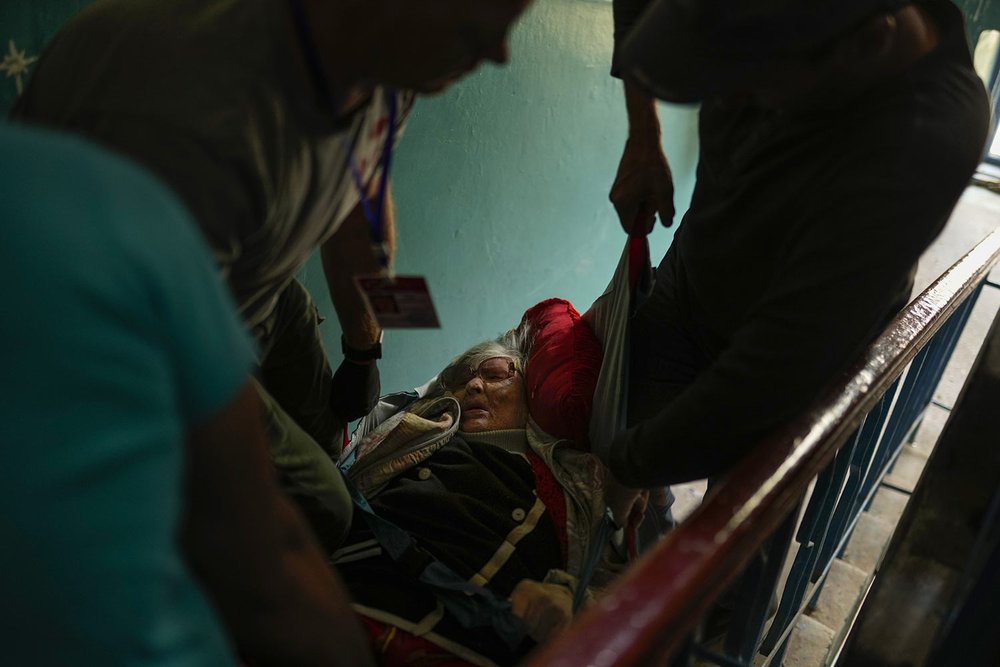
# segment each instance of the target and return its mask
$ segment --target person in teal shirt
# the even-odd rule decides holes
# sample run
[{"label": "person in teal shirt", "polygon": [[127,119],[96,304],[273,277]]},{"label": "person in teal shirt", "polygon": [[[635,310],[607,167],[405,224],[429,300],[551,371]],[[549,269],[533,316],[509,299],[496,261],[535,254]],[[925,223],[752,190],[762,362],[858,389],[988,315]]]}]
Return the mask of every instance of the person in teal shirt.
[{"label": "person in teal shirt", "polygon": [[14,126],[0,126],[0,264],[3,268],[0,341],[0,662],[12,665],[230,665],[237,650],[255,663],[370,665],[359,629],[340,587],[296,513],[280,495],[269,467],[257,396],[249,384],[254,349],[197,230],[185,209],[165,187],[137,166],[78,139]]}]

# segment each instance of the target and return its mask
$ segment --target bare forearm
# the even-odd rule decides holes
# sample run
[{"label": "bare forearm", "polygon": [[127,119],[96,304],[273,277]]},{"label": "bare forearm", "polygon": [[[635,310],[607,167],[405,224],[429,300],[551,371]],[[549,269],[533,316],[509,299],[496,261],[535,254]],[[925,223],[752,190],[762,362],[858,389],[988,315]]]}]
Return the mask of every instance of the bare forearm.
[{"label": "bare forearm", "polygon": [[[354,282],[354,275],[376,273],[382,269],[373,252],[367,219],[359,205],[349,214],[333,237],[325,243],[322,249],[323,266],[332,301],[335,308],[342,331],[349,346],[361,350],[370,348],[378,341],[381,331],[377,324],[366,308],[364,301]],[[387,257],[391,266],[395,253],[395,223],[391,192],[387,190],[382,227],[383,238]]]},{"label": "bare forearm", "polygon": [[327,282],[331,297],[342,332],[348,345],[352,348],[360,350],[369,349],[378,341],[381,331],[376,322],[369,312],[353,280],[353,274],[338,271],[332,278],[327,271]]},{"label": "bare forearm", "polygon": [[629,125],[629,141],[654,142],[659,145],[661,134],[661,129],[655,99],[644,92],[634,84],[626,81],[624,85],[626,107]]},{"label": "bare forearm", "polygon": [[361,626],[355,617],[341,583],[326,564],[294,509],[284,499],[279,514],[285,524],[284,547],[278,561],[263,572],[231,564],[254,559],[249,553],[233,553],[231,549],[218,552],[231,554],[229,567],[220,561],[200,568],[203,579],[215,582],[211,587],[217,606],[240,651],[257,666],[338,666],[372,665]]},{"label": "bare forearm", "polygon": [[182,542],[187,560],[205,586],[238,648],[257,665],[370,665],[366,643],[339,581],[326,565],[305,524],[278,489],[267,454],[259,398],[249,383],[231,405],[190,434],[187,452],[187,518],[182,531]]},{"label": "bare forearm", "polygon": [[[247,637],[260,639],[258,644],[246,647],[258,665],[324,665],[362,666],[373,664],[364,639],[364,633],[352,610],[342,584],[326,563],[299,515],[287,501],[282,500],[280,511],[285,528],[286,547],[283,556],[283,577],[276,577],[265,584],[277,604],[268,604],[266,598],[258,599],[258,609],[250,608],[245,629]],[[329,619],[339,619],[332,625]]]},{"label": "bare forearm", "polygon": [[661,130],[655,100],[631,83],[625,82],[625,99],[629,125],[629,134],[609,197],[615,208],[624,229],[630,233],[648,233],[652,230],[657,214],[664,225],[669,226],[674,216],[672,180],[668,163],[661,144]]}]

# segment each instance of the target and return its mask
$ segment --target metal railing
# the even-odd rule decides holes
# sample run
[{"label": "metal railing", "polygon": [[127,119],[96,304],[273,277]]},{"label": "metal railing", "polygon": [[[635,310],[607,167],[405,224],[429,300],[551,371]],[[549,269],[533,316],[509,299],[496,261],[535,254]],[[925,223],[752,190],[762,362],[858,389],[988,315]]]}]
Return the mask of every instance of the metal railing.
[{"label": "metal railing", "polygon": [[[997,229],[912,301],[868,348],[852,371],[836,384],[805,416],[762,441],[688,519],[642,558],[564,634],[530,658],[529,667],[637,666],[664,665],[682,649],[719,665],[749,666],[762,654],[766,664],[779,665],[794,621],[807,605],[814,604],[827,572],[907,439],[912,438],[991,268],[1000,260],[1000,233]],[[710,650],[691,638],[701,619],[730,586],[735,603],[721,651]],[[793,539],[793,565],[774,608],[773,596]]]}]

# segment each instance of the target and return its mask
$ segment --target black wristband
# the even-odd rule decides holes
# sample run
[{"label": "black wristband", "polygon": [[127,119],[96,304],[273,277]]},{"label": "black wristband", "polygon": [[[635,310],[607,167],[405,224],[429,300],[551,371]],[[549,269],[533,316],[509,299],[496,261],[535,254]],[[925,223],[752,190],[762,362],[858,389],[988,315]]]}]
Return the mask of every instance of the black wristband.
[{"label": "black wristband", "polygon": [[351,361],[358,362],[366,362],[381,359],[382,354],[381,335],[371,348],[360,350],[350,347],[347,342],[345,337],[341,335],[342,352],[345,358]]}]

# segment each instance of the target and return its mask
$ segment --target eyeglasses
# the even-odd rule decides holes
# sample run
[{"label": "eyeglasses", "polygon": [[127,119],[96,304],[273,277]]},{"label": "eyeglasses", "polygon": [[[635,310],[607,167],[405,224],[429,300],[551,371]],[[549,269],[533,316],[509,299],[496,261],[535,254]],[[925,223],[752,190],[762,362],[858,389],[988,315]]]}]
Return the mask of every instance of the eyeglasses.
[{"label": "eyeglasses", "polygon": [[440,375],[440,382],[448,390],[455,391],[463,387],[474,378],[478,377],[485,383],[490,384],[502,382],[511,379],[518,371],[516,362],[508,357],[492,357],[481,362],[476,368],[466,365],[456,365],[445,369]]}]

